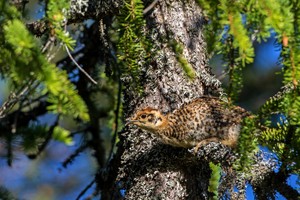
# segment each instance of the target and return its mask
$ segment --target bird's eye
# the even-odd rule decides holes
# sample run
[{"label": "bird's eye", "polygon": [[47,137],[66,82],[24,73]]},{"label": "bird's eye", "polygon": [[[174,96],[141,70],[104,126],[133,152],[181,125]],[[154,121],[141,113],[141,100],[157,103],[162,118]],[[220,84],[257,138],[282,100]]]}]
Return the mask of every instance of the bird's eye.
[{"label": "bird's eye", "polygon": [[143,113],[141,116],[142,119],[145,119],[146,117],[145,113],[144,115]]}]

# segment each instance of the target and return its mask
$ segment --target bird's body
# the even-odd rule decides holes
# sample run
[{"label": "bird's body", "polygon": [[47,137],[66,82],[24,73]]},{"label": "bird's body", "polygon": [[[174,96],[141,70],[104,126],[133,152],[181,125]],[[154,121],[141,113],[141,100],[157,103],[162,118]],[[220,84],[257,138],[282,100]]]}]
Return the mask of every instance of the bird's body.
[{"label": "bird's body", "polygon": [[226,103],[217,98],[211,97],[200,97],[184,105],[170,113],[163,115],[159,110],[151,108],[147,108],[137,111],[134,116],[129,122],[136,125],[141,128],[149,131],[160,137],[163,143],[178,147],[190,148],[196,146],[197,148],[210,142],[220,142],[233,148],[236,146],[241,126],[242,119],[250,114],[238,106],[226,106]]}]

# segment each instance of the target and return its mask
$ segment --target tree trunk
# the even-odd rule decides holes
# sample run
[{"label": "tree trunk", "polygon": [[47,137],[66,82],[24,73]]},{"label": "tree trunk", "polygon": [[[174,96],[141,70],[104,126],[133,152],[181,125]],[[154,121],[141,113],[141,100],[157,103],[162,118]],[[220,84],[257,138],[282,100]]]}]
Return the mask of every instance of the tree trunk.
[{"label": "tree trunk", "polygon": [[[146,16],[147,28],[154,46],[154,51],[158,51],[151,64],[143,67],[143,96],[141,97],[134,91],[127,89],[124,90],[125,102],[125,106],[124,110],[126,117],[129,117],[137,110],[144,107],[153,107],[161,110],[167,112],[174,110],[184,103],[203,95],[209,90],[216,91],[219,84],[218,80],[214,79],[211,75],[205,48],[206,44],[203,38],[202,28],[205,23],[200,7],[193,1],[159,1],[150,13]],[[196,158],[187,149],[177,148],[162,144],[160,141],[149,133],[133,127],[127,127],[120,135],[120,140],[119,149],[117,155],[121,155],[120,166],[117,177],[116,187],[114,193],[119,193],[121,189],[125,191],[125,199],[208,199],[209,195],[207,190],[210,176],[210,169],[207,162]],[[183,54],[196,73],[195,79],[189,79],[176,59],[176,55],[170,46],[164,40],[169,40],[174,39],[184,47]],[[125,86],[129,84],[124,76],[123,81]]]}]

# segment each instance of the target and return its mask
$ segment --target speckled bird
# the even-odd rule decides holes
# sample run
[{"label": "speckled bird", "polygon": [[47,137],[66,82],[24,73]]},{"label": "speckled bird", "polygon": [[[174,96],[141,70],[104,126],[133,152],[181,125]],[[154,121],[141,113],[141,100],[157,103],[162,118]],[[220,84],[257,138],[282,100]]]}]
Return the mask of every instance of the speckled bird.
[{"label": "speckled bird", "polygon": [[203,96],[183,105],[179,108],[168,114],[162,114],[159,110],[148,107],[137,111],[127,124],[133,124],[156,135],[161,139],[163,143],[178,147],[190,148],[195,147],[195,150],[211,142],[219,142],[232,148],[236,148],[238,137],[240,132],[242,119],[250,114],[242,108],[237,106],[229,106],[218,98],[214,97]]}]

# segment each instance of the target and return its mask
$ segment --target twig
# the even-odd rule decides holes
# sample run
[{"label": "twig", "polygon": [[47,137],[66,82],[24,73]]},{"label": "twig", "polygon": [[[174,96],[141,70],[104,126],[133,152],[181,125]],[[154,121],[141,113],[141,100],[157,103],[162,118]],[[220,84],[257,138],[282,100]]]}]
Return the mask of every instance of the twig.
[{"label": "twig", "polygon": [[23,107],[30,107],[30,110],[32,108],[32,104],[33,104],[38,101],[39,101],[44,98],[47,97],[48,93],[44,94],[34,99],[30,99],[26,98],[26,101],[23,105]]},{"label": "twig", "polygon": [[92,186],[95,182],[95,178],[80,192],[81,193],[77,196],[76,200],[78,200],[85,194],[88,189],[92,187]]},{"label": "twig", "polygon": [[74,137],[75,135],[80,133],[87,132],[88,128],[89,127],[86,127],[72,132],[68,135],[71,137]]},{"label": "twig", "polygon": [[7,158],[7,162],[8,166],[12,167],[10,166],[12,166],[13,156],[12,140],[12,134],[8,134],[7,139],[6,137],[7,147],[7,156],[6,154]]},{"label": "twig", "polygon": [[88,148],[88,143],[87,143],[83,145],[78,148],[69,156],[68,157],[62,164],[63,167],[66,168],[67,168],[68,165],[72,163],[77,156],[87,148]]},{"label": "twig", "polygon": [[17,92],[17,94],[13,92],[9,95],[8,99],[4,102],[0,108],[0,119],[5,117],[6,115],[20,99],[21,98],[23,97],[28,90],[30,84],[24,87],[25,88],[20,89],[20,92]]},{"label": "twig", "polygon": [[159,0],[154,0],[148,7],[143,10],[143,14],[145,15],[146,14],[155,6],[158,1]]},{"label": "twig", "polygon": [[47,50],[50,45],[50,44],[54,42],[54,37],[50,37],[47,42],[42,49],[42,53],[43,53]]},{"label": "twig", "polygon": [[62,45],[60,42],[59,46],[56,47],[54,51],[53,49],[54,47],[53,43],[54,44],[53,42],[49,49],[47,56],[46,56],[48,61],[50,62],[52,59],[53,61],[53,59],[57,54],[60,50]]},{"label": "twig", "polygon": [[109,156],[107,161],[108,163],[109,159],[111,159],[113,152],[113,151],[115,144],[118,131],[119,119],[119,114],[121,102],[122,85],[120,75],[120,70],[118,67],[118,89],[117,104],[115,112],[115,129],[111,142],[111,147]]},{"label": "twig", "polygon": [[96,85],[97,85],[97,82],[83,69],[76,61],[72,56],[67,46],[64,44],[65,47],[68,54],[70,58],[73,62],[79,69],[90,81]]},{"label": "twig", "polygon": [[27,156],[31,159],[34,159],[42,153],[50,141],[52,137],[54,129],[58,124],[59,120],[59,116],[60,117],[58,114],[57,118],[54,123],[49,129],[48,133],[44,141],[38,148],[38,152],[35,154],[29,155]]},{"label": "twig", "polygon": [[[72,61],[78,68],[90,81],[96,85],[97,85],[97,82],[83,69],[76,61],[71,54],[69,50],[69,49],[65,43],[64,46],[65,47],[68,54],[68,55]],[[64,27],[65,31],[67,31],[67,21],[66,19]]]}]

